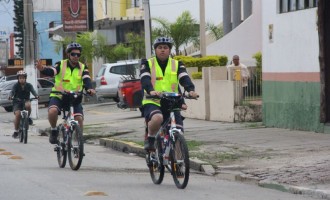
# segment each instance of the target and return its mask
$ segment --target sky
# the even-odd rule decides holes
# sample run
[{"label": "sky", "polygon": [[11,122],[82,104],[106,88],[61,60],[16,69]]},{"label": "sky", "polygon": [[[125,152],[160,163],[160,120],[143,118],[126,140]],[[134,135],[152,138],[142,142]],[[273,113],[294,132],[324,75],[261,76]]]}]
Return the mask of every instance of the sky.
[{"label": "sky", "polygon": [[[189,11],[195,19],[199,22],[200,20],[199,12],[199,8],[200,0],[149,0],[150,4],[150,9],[151,17],[162,17],[168,19],[169,22],[174,22],[177,17],[181,15],[183,11]],[[218,24],[222,22],[222,0],[204,0],[205,4],[205,18],[206,22],[210,22],[214,24]]]},{"label": "sky", "polygon": [[0,20],[1,18],[0,30],[9,29],[10,32],[14,31],[13,30],[14,23],[12,18],[14,17],[13,6],[13,1],[11,0],[7,4],[8,0],[0,0]]}]

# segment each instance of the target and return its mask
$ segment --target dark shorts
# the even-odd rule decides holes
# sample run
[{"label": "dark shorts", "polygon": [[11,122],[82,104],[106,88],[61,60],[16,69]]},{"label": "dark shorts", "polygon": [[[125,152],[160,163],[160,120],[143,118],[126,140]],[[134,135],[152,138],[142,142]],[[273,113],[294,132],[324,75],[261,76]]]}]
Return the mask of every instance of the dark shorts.
[{"label": "dark shorts", "polygon": [[[147,105],[143,105],[144,113],[144,115],[146,122],[150,121],[153,115],[159,113],[163,115],[163,119],[164,119],[163,123],[167,122],[166,121],[170,116],[170,112],[160,107],[153,104],[145,104]],[[174,112],[176,123],[179,126],[176,128],[180,128],[183,132],[183,118],[180,113],[180,111],[176,111]]]},{"label": "dark shorts", "polygon": [[[58,115],[62,114],[61,113],[62,108],[67,111],[69,110],[69,104],[56,97],[51,97],[49,101],[49,104],[48,109],[52,107],[56,107],[58,111]],[[81,104],[81,103],[77,104],[74,104],[73,106],[75,115],[79,115],[83,116],[83,108]]]},{"label": "dark shorts", "polygon": [[[13,111],[15,114],[15,111],[19,111],[23,110],[23,103],[21,102],[13,102]],[[29,101],[24,102],[27,103],[31,101]]]}]

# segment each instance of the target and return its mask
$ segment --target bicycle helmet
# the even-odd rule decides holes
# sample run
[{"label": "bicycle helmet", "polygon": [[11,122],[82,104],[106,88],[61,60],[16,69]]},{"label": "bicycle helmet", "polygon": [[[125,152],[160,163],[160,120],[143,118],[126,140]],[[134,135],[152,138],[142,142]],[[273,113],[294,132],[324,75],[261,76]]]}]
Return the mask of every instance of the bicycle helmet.
[{"label": "bicycle helmet", "polygon": [[21,70],[17,72],[17,78],[20,76],[24,76],[26,78],[27,77],[27,73],[25,71]]},{"label": "bicycle helmet", "polygon": [[173,45],[173,41],[172,38],[168,37],[159,37],[157,38],[156,38],[153,44],[154,49],[156,49],[158,45],[163,44],[164,44],[168,45],[170,49],[171,49]]},{"label": "bicycle helmet", "polygon": [[82,46],[78,43],[73,42],[69,44],[68,44],[66,48],[66,53],[70,53],[71,51],[75,49],[80,50],[81,53],[82,51]]}]

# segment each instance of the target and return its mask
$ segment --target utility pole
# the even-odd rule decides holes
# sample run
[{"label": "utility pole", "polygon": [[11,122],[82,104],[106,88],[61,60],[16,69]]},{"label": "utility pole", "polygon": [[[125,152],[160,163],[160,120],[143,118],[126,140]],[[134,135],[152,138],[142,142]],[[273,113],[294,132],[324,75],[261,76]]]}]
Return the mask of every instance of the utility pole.
[{"label": "utility pole", "polygon": [[205,30],[205,4],[204,0],[200,0],[200,51],[201,57],[205,56],[206,54],[206,47]]},{"label": "utility pole", "polygon": [[[35,69],[34,62],[35,57],[34,52],[35,54],[34,47],[34,31],[33,14],[32,16],[33,9],[33,5],[32,0],[25,0],[23,1],[24,13],[24,62],[25,70],[27,74],[27,82],[31,83],[35,90],[38,91],[37,84],[36,67]],[[32,102],[31,103],[31,118],[35,118],[34,119],[38,118],[38,101],[34,101]]]},{"label": "utility pole", "polygon": [[145,36],[145,45],[146,57],[147,59],[151,57],[151,28],[150,11],[150,7],[149,0],[143,0],[144,18]]}]

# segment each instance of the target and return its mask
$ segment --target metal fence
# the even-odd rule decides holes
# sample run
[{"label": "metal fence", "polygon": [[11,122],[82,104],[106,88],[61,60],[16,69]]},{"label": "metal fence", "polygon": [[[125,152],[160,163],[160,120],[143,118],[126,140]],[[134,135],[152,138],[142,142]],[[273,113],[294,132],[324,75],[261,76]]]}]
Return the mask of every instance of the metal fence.
[{"label": "metal fence", "polygon": [[[235,106],[250,104],[258,104],[258,105],[262,103],[262,76],[261,78],[262,73],[258,71],[256,67],[248,67],[248,69],[250,73],[250,77],[247,82],[247,86],[243,86],[243,82],[240,77],[239,79],[234,81],[234,86]],[[235,79],[235,74],[233,77]]]}]

